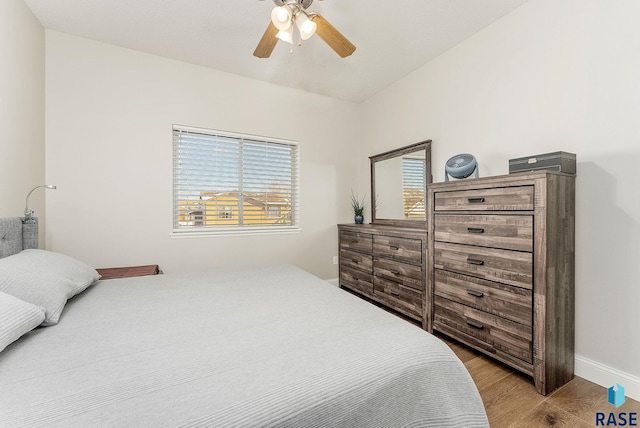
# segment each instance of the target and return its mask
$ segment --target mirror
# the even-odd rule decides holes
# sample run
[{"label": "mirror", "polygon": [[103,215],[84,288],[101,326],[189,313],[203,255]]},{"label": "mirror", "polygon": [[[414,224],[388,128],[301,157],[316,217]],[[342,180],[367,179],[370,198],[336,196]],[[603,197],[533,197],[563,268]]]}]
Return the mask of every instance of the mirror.
[{"label": "mirror", "polygon": [[425,141],[370,157],[371,165],[371,201],[372,223],[415,227],[426,226],[426,185],[432,182],[431,165],[431,140]]}]

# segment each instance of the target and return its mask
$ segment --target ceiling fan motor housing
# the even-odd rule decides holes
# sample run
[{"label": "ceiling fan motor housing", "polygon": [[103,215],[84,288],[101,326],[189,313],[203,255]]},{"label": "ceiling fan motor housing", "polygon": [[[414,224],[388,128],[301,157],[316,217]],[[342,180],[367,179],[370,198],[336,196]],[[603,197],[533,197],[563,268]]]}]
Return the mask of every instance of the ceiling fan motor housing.
[{"label": "ceiling fan motor housing", "polygon": [[273,1],[276,5],[277,6],[283,6],[290,3],[295,3],[300,5],[303,9],[307,9],[313,2],[313,0],[298,0],[292,1],[294,0],[273,0]]}]

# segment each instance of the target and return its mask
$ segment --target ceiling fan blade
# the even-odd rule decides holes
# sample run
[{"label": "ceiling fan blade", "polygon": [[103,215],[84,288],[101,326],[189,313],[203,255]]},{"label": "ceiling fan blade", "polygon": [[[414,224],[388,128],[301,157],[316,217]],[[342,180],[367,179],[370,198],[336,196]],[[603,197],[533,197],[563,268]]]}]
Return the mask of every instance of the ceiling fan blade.
[{"label": "ceiling fan blade", "polygon": [[336,52],[340,57],[344,58],[351,55],[356,49],[356,47],[325,19],[320,15],[313,13],[308,15],[310,19],[317,24],[316,34]]},{"label": "ceiling fan blade", "polygon": [[253,55],[259,58],[268,58],[271,54],[275,47],[278,41],[276,37],[278,30],[270,20],[268,28],[266,30],[256,48]]}]

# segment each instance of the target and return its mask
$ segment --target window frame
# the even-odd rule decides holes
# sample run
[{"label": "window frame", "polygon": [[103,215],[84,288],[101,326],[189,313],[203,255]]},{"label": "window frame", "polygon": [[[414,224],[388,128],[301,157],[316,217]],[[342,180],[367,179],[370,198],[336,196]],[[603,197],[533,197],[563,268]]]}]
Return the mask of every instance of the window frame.
[{"label": "window frame", "polygon": [[[300,165],[300,147],[297,141],[233,132],[173,124],[172,129],[172,166],[173,170],[172,177],[172,227],[171,238],[208,237],[238,235],[290,234],[300,232],[300,177],[299,173]],[[178,207],[183,200],[178,193],[176,187],[179,174],[179,168],[177,156],[177,147],[179,143],[176,137],[177,132],[187,132],[205,135],[213,138],[220,137],[234,140],[240,147],[245,139],[249,142],[256,142],[291,147],[293,156],[291,168],[291,186],[292,202],[290,212],[292,225],[259,225],[251,224],[219,226],[211,225],[198,226],[190,225],[179,226],[178,221]],[[202,217],[206,218],[205,210],[200,211]],[[243,178],[239,176],[238,183],[242,182]],[[218,212],[214,215],[218,218]],[[225,204],[224,209],[229,207]]]}]

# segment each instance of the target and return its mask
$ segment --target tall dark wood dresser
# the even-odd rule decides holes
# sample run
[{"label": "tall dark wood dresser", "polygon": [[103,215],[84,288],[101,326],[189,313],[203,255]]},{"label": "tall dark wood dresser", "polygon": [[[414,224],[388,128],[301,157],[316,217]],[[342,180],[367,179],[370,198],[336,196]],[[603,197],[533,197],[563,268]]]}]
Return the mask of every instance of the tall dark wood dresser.
[{"label": "tall dark wood dresser", "polygon": [[518,370],[532,376],[538,392],[545,395],[572,379],[574,372],[575,195],[575,176],[549,171],[538,171],[500,176],[432,184],[428,187],[428,202],[429,236],[427,253],[431,258],[428,268],[428,290],[433,293],[433,330],[449,336]]}]

